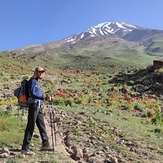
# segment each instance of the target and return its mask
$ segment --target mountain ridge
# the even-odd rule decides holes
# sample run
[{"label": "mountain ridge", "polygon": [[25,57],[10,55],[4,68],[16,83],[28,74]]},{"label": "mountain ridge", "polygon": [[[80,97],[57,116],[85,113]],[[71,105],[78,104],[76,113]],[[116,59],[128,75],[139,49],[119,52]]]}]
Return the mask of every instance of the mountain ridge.
[{"label": "mountain ridge", "polygon": [[74,44],[75,42],[73,41],[79,41],[90,36],[92,37],[107,36],[114,35],[119,36],[119,37],[128,41],[132,41],[136,42],[141,40],[139,39],[141,38],[133,39],[133,36],[130,39],[131,35],[132,35],[136,36],[136,35],[139,31],[140,34],[138,35],[142,35],[151,33],[152,35],[156,33],[163,33],[163,30],[152,29],[144,27],[139,27],[141,26],[126,23],[122,22],[105,22],[101,23],[89,28],[86,30],[77,34],[71,35],[68,37],[61,40],[58,40],[53,42],[49,42],[42,44],[32,44],[21,48],[13,49],[10,50],[21,50],[28,49],[30,48],[43,46],[51,48],[55,48],[60,46],[64,44],[70,43]]},{"label": "mountain ridge", "polygon": [[[24,60],[27,62],[33,62],[38,64],[55,66],[62,69],[69,69],[96,70],[98,66],[93,65],[99,65],[105,69],[112,67],[113,69],[117,67],[123,66],[130,67],[133,65],[148,65],[152,63],[156,59],[163,59],[163,30],[158,30],[146,28],[122,22],[104,22],[92,27],[87,30],[77,34],[75,34],[62,40],[51,42],[45,44],[37,45],[27,46],[21,49],[13,50],[7,52],[10,53],[15,54],[14,57],[20,59]],[[105,61],[104,58],[108,58]],[[128,66],[129,63],[131,66]]]}]

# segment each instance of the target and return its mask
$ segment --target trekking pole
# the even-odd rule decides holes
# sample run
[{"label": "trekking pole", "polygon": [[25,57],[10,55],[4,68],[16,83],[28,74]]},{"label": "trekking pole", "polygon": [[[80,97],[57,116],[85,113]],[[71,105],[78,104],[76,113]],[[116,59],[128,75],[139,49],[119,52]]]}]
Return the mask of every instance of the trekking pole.
[{"label": "trekking pole", "polygon": [[18,108],[18,118],[19,116],[19,106]]},{"label": "trekking pole", "polygon": [[56,128],[56,124],[54,116],[55,112],[54,114],[54,107],[53,109],[53,118],[54,122],[53,120],[54,126],[54,131],[55,141],[55,145],[57,145],[57,136],[56,133],[57,135]]},{"label": "trekking pole", "polygon": [[21,124],[22,126],[23,119],[22,115],[23,117],[22,113],[21,116],[19,111],[24,109],[22,107],[21,105],[19,108],[18,106],[18,115],[20,118]]},{"label": "trekking pole", "polygon": [[53,154],[54,152],[54,136],[53,127],[54,129],[53,124],[53,120],[54,122],[53,117],[52,108],[50,108],[50,120],[51,132],[52,142]]}]

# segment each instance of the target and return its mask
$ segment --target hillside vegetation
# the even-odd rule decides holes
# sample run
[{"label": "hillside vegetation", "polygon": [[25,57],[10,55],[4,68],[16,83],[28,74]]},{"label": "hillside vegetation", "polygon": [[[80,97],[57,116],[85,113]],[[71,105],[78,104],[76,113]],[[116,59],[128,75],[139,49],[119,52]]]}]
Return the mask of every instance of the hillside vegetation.
[{"label": "hillside vegetation", "polygon": [[3,53],[9,56],[21,61],[25,61],[27,63],[34,63],[38,65],[43,65],[64,70],[64,69],[68,69],[74,71],[84,71],[97,72],[102,73],[100,72],[108,73],[106,72],[113,73],[120,71],[125,72],[130,69],[138,69],[147,66],[152,63],[155,58],[156,60],[158,56],[151,56],[144,52],[145,48],[137,43],[127,41],[117,38],[100,38],[96,37],[98,38],[90,39],[90,38],[86,40],[78,42],[72,45],[70,44],[64,44],[59,47],[51,49],[41,48],[47,46],[47,44],[43,45],[40,47],[27,48],[22,50],[20,49],[12,51],[7,51]]},{"label": "hillside vegetation", "polygon": [[[1,53],[0,67],[1,71],[0,84],[0,155],[0,161],[13,162],[38,162],[42,161],[59,163],[68,162],[58,153],[43,153],[39,151],[40,141],[36,138],[32,141],[33,146],[32,148],[36,153],[36,157],[32,158],[22,158],[20,154],[20,150],[26,122],[27,111],[24,117],[18,116],[18,111],[17,100],[13,95],[13,91],[19,84],[23,78],[28,78],[32,75],[34,67],[38,64],[45,67],[47,71],[46,78],[41,83],[43,87],[43,91],[53,96],[52,106],[55,106],[56,112],[60,119],[58,124],[61,138],[70,158],[76,162],[122,162],[128,163],[129,162],[153,163],[162,162],[163,156],[162,145],[163,147],[162,138],[163,134],[162,103],[163,70],[160,69],[150,73],[142,65],[137,67],[129,62],[120,62],[114,59],[104,58],[102,63],[102,57],[94,59],[92,54],[83,56],[67,55],[63,53],[59,56],[52,51],[51,52],[55,57],[51,58],[53,55],[48,55],[51,53],[39,54],[40,60],[38,58],[28,54],[23,58],[10,52]],[[49,104],[45,103],[44,109],[46,118],[49,119],[48,110]],[[9,149],[8,155],[2,155],[5,147]],[[93,68],[91,65],[91,61],[96,61]],[[60,62],[61,69],[56,69]],[[87,57],[92,57],[90,61]],[[66,64],[71,62],[71,66]],[[63,59],[59,59],[62,55]],[[67,57],[68,62],[64,58]],[[76,57],[76,61],[72,60]]]}]

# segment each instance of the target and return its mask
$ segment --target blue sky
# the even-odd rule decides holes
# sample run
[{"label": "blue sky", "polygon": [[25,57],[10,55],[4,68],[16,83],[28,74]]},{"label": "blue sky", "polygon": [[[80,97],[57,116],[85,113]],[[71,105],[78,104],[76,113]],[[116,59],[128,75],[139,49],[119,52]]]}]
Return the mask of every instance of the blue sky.
[{"label": "blue sky", "polygon": [[162,8],[163,4],[163,0],[97,0],[0,0],[0,51],[9,50],[19,48],[33,44],[42,44],[59,40],[63,39],[70,36],[84,31],[91,27],[103,22],[123,22],[144,27],[163,30],[163,10]]}]

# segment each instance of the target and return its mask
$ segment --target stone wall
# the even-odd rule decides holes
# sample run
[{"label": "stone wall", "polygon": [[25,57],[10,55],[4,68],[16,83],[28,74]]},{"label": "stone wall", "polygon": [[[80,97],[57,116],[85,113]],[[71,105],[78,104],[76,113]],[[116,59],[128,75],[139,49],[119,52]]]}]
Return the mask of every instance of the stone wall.
[{"label": "stone wall", "polygon": [[163,67],[163,61],[161,60],[154,60],[153,63],[153,69],[155,70]]}]

